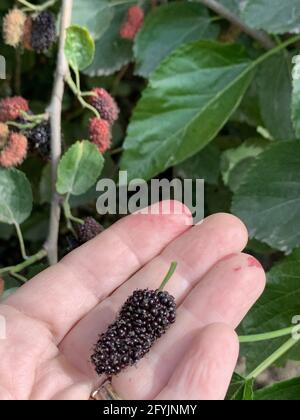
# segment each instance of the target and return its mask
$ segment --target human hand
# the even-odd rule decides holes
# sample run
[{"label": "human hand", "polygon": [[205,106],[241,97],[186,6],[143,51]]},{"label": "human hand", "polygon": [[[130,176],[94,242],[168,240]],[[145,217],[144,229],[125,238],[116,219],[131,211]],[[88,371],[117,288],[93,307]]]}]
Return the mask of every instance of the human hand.
[{"label": "human hand", "polygon": [[243,224],[232,215],[218,214],[208,217],[202,224],[192,227],[188,223],[190,217],[187,213],[180,215],[149,215],[135,214],[121,220],[96,238],[68,255],[58,264],[38,275],[0,305],[0,314],[5,318],[7,326],[7,338],[0,341],[0,400],[11,399],[80,399],[87,400],[94,389],[99,385],[99,381],[90,362],[90,356],[99,334],[114,320],[116,313],[128,296],[137,288],[157,288],[173,260],[178,261],[178,268],[166,288],[176,299],[178,306],[176,322],[154,346],[148,355],[135,366],[129,368],[112,379],[113,388],[123,399],[224,399],[238,356],[238,341],[234,330],[263,291],[265,284],[265,274],[259,263],[252,257],[241,253],[247,242],[247,233]]}]

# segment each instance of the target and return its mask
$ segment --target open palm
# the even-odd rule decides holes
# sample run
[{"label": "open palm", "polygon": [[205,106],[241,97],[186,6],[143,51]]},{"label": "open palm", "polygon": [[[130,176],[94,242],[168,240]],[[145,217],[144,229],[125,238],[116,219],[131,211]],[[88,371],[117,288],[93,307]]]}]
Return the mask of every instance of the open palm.
[{"label": "open palm", "polygon": [[183,215],[131,215],[117,223],[96,238],[67,256],[57,265],[48,269],[25,285],[0,305],[0,315],[4,316],[7,324],[7,338],[0,341],[0,399],[88,399],[90,394],[104,379],[97,377],[90,362],[90,354],[98,336],[114,320],[116,313],[129,294],[137,288],[157,288],[173,260],[178,261],[178,269],[165,289],[175,296],[178,305],[177,321],[155,345],[148,355],[135,366],[129,368],[113,379],[113,387],[123,399],[221,399],[225,396],[238,356],[238,341],[234,330],[263,291],[265,283],[265,272],[254,258],[242,253],[247,241],[247,231],[238,219],[231,215],[219,214],[208,217],[202,224],[191,228],[188,222],[190,217],[186,211]]}]

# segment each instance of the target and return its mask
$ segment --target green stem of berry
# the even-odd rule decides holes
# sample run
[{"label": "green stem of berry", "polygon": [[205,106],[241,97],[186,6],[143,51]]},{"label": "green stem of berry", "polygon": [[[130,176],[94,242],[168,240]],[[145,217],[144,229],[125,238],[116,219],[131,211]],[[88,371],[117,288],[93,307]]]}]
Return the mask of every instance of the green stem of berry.
[{"label": "green stem of berry", "polygon": [[252,372],[247,376],[246,380],[255,379],[271,366],[279,359],[296,345],[300,340],[300,333],[298,337],[293,337],[287,341],[278,349],[270,356],[265,360]]},{"label": "green stem of berry", "polygon": [[47,9],[55,4],[57,0],[49,0],[44,3],[40,5],[35,5],[26,0],[16,0],[20,3],[28,8],[28,10],[33,11],[40,12]]},{"label": "green stem of berry", "polygon": [[82,94],[78,88],[76,84],[73,80],[70,74],[71,73],[69,73],[66,78],[66,82],[83,107],[84,108],[88,109],[93,113],[97,116],[96,117],[100,119],[101,118],[99,113],[98,112],[93,106],[88,103],[83,99]]},{"label": "green stem of berry", "polygon": [[162,291],[165,287],[166,285],[173,275],[177,267],[177,262],[172,262],[168,272],[165,277],[160,286],[158,290]]},{"label": "green stem of berry", "polygon": [[[257,342],[266,341],[279,338],[290,335],[291,334],[297,330],[297,326],[291,326],[293,327],[288,327],[283,329],[271,332],[261,334],[245,336],[240,336],[239,339],[240,343],[253,343]],[[298,327],[299,331],[300,327]]]},{"label": "green stem of berry", "polygon": [[29,257],[24,261],[21,263],[14,266],[6,267],[2,269],[0,269],[0,275],[3,274],[8,273],[13,274],[21,272],[21,271],[37,262],[42,260],[43,259],[47,256],[47,252],[44,248],[37,253]]},{"label": "green stem of berry", "polygon": [[15,278],[22,283],[26,283],[28,281],[27,278],[17,273],[10,272],[9,274],[13,277]]},{"label": "green stem of berry", "polygon": [[72,225],[72,221],[73,222],[83,225],[84,223],[84,221],[83,220],[72,215],[72,214],[69,202],[69,198],[70,198],[69,194],[68,194],[65,199],[63,203],[63,207],[64,213],[67,223],[67,227],[74,235],[76,238],[76,234]]},{"label": "green stem of berry", "polygon": [[7,121],[6,124],[17,128],[21,130],[22,131],[33,128],[37,125],[41,123],[43,121],[48,119],[50,117],[47,113],[35,115],[30,115],[25,112],[20,113],[24,119],[29,122],[23,123],[18,123],[14,121]]},{"label": "green stem of berry", "polygon": [[26,260],[28,258],[26,252],[24,241],[21,229],[19,224],[17,223],[15,223],[15,227],[19,242],[20,246],[21,254],[23,259]]}]

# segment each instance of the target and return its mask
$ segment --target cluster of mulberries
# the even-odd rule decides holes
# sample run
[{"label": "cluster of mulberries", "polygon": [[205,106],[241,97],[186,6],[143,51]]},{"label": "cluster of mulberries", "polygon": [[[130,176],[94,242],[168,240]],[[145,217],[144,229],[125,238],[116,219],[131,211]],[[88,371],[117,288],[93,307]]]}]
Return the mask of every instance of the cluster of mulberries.
[{"label": "cluster of mulberries", "polygon": [[50,158],[51,148],[51,127],[49,121],[44,121],[26,132],[26,135],[28,139],[29,145],[29,150],[34,153],[38,155],[43,159],[47,160]]},{"label": "cluster of mulberries", "polygon": [[127,12],[126,18],[120,29],[120,34],[121,38],[126,39],[133,40],[141,28],[144,22],[144,12],[143,10],[140,6],[137,5],[130,7]]},{"label": "cluster of mulberries", "polygon": [[174,297],[165,291],[145,289],[147,290],[135,290],[122,307],[116,321],[108,327],[107,331],[100,336],[98,341],[95,346],[91,359],[96,371],[99,375],[104,374],[111,376],[119,373],[123,369],[136,363],[148,353],[155,341],[162,336],[176,319],[176,305]]},{"label": "cluster of mulberries", "polygon": [[91,95],[88,100],[91,105],[99,112],[101,118],[94,117],[90,121],[89,127],[90,137],[92,141],[98,148],[101,153],[105,153],[109,149],[111,145],[111,127],[118,118],[119,114],[119,109],[114,99],[105,89],[101,88],[94,88]]},{"label": "cluster of mulberries", "polygon": [[48,11],[43,11],[36,15],[28,16],[18,8],[11,9],[4,18],[3,25],[3,35],[5,43],[16,48],[21,44],[26,49],[35,51],[38,53],[48,51],[56,39],[56,23],[54,14]]}]

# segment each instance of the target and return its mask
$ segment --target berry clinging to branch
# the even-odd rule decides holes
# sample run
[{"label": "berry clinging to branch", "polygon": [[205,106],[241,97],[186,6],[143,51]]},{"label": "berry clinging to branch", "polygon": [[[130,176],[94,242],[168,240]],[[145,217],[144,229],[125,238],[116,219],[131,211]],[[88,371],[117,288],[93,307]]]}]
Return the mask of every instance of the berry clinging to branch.
[{"label": "berry clinging to branch", "polygon": [[89,241],[94,238],[99,234],[103,232],[104,228],[92,217],[87,217],[84,221],[84,225],[78,225],[77,231],[78,239],[81,245]]},{"label": "berry clinging to branch", "polygon": [[15,121],[17,118],[22,117],[22,112],[29,112],[29,106],[27,100],[19,96],[14,96],[16,97],[11,97],[5,98],[0,101],[0,121],[2,122],[11,121]]},{"label": "berry clinging to branch", "polygon": [[55,17],[52,12],[47,11],[43,11],[34,18],[32,23],[31,36],[31,45],[32,49],[38,53],[42,53],[49,50],[52,45],[56,39],[56,26]]},{"label": "berry clinging to branch", "polygon": [[3,37],[6,44],[16,48],[19,44],[22,38],[23,34],[24,25],[26,20],[26,16],[19,8],[15,8],[10,10],[3,20]]},{"label": "berry clinging to branch", "polygon": [[121,27],[120,32],[120,34],[121,38],[126,39],[133,40],[141,28],[144,22],[144,12],[143,10],[140,6],[136,5],[129,8],[127,14],[126,19]]},{"label": "berry clinging to branch", "polygon": [[49,121],[44,121],[25,133],[28,139],[29,145],[29,149],[33,152],[37,152],[43,159],[48,160],[50,156],[51,146],[51,129]]},{"label": "berry clinging to branch", "polygon": [[114,99],[105,89],[101,88],[95,88],[91,91],[94,95],[89,97],[88,101],[99,113],[102,119],[106,120],[111,126],[118,118],[119,113],[119,109]]},{"label": "berry clinging to branch", "polygon": [[0,154],[0,166],[7,168],[14,167],[19,165],[23,162],[26,157],[27,153],[27,148],[28,142],[26,137],[20,133],[12,132],[9,135],[7,143],[5,147]]},{"label": "berry clinging to branch", "polygon": [[93,117],[90,121],[89,127],[90,137],[93,143],[97,146],[99,150],[102,154],[106,152],[111,146],[111,135],[110,126],[108,122],[103,119],[100,119],[96,117]]}]

